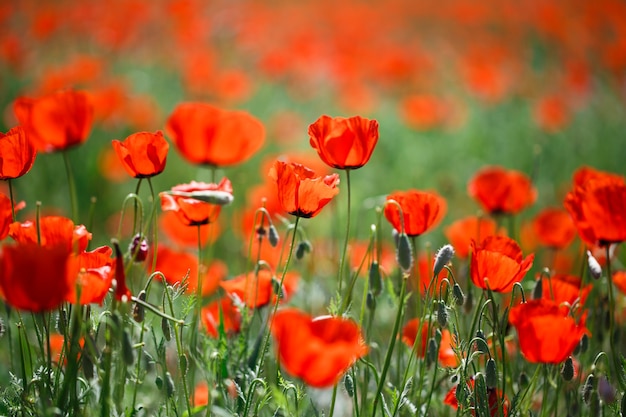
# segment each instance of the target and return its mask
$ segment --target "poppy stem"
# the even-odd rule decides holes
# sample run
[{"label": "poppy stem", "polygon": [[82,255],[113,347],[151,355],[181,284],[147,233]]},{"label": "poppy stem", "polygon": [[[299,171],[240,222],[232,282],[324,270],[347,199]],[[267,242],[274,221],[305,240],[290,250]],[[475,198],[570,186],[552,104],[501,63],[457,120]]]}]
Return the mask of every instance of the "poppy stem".
[{"label": "poppy stem", "polygon": [[345,265],[347,250],[350,234],[351,203],[351,195],[350,174],[350,170],[346,169],[347,198],[347,217],[346,232],[345,239],[340,262],[339,271],[339,294],[342,290],[342,284]]},{"label": "poppy stem", "polygon": [[12,221],[15,222],[16,220],[15,211],[14,196],[13,191],[12,180],[9,178],[7,181],[9,190],[11,205]]},{"label": "poppy stem", "polygon": [[615,342],[615,298],[613,290],[613,282],[612,278],[610,244],[606,244],[606,266],[608,285],[609,309],[609,337],[611,350],[611,354],[617,377],[617,380],[622,391],[626,391],[626,381],[624,377],[622,361],[619,356],[618,347],[620,345]]},{"label": "poppy stem", "polygon": [[74,177],[72,172],[70,163],[68,150],[65,150],[62,152],[64,161],[70,196],[70,200],[72,219],[75,223],[78,223],[78,206],[76,188]]}]

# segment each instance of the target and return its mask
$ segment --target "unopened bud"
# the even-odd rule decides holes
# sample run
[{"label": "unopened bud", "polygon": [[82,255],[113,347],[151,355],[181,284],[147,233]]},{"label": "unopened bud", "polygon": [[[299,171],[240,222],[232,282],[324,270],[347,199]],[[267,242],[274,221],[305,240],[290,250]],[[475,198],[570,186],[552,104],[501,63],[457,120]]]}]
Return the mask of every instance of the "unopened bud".
[{"label": "unopened bud", "polygon": [[375,296],[377,296],[381,293],[382,289],[382,280],[379,263],[377,261],[373,261],[370,265],[368,276],[369,284],[369,289],[371,293]]},{"label": "unopened bud", "polygon": [[529,385],[530,381],[528,376],[525,372],[521,372],[519,376],[518,381],[520,388],[520,389],[524,389]]},{"label": "unopened bud", "polygon": [[398,235],[398,241],[396,253],[397,262],[403,271],[406,272],[410,271],[413,263],[413,260],[411,244],[408,236],[405,232]]},{"label": "unopened bud", "polygon": [[615,389],[604,375],[599,378],[598,383],[598,387],[597,391],[600,398],[604,403],[609,404],[613,404],[617,399],[617,393]]},{"label": "unopened bud", "polygon": [[570,355],[565,361],[561,370],[561,375],[565,381],[571,381],[574,377],[574,369],[572,357]]},{"label": "unopened bud", "polygon": [[457,306],[461,306],[463,305],[465,301],[465,297],[463,292],[459,284],[455,283],[452,291],[455,302]]},{"label": "unopened bud", "polygon": [[588,405],[590,404],[591,396],[594,386],[594,376],[593,374],[589,374],[584,383],[581,389],[581,395],[584,402]]},{"label": "unopened bud", "polygon": [[457,386],[455,392],[455,396],[459,405],[465,404],[466,400],[470,394],[468,391],[467,384],[463,382],[460,382]]},{"label": "unopened bud", "polygon": [[543,289],[542,278],[540,278],[540,279],[536,281],[533,289],[532,296],[533,299],[537,300],[542,298]]},{"label": "unopened bud", "polygon": [[82,355],[80,360],[82,369],[85,376],[88,380],[92,380],[93,379],[95,375],[94,368],[94,364],[91,357],[91,354],[89,354],[84,351]]},{"label": "unopened bud", "polygon": [[61,308],[59,312],[57,324],[57,330],[61,335],[65,336],[67,328],[68,323],[67,318],[67,312],[65,308]]},{"label": "unopened bud", "polygon": [[268,240],[270,244],[272,247],[276,247],[278,245],[279,241],[279,236],[278,232],[276,228],[273,224],[270,224],[269,229]]},{"label": "unopened bud", "polygon": [[621,416],[626,416],[626,393],[623,393],[622,396],[620,409],[621,413]]},{"label": "unopened bud", "polygon": [[436,362],[438,357],[438,353],[437,344],[434,338],[430,338],[428,343],[427,354],[427,365],[429,365]]},{"label": "unopened bud", "polygon": [[[138,303],[135,303],[133,307],[133,313],[132,311],[133,318],[136,322],[140,323],[144,321],[145,315],[145,308],[142,304]],[[146,292],[147,291],[143,290],[139,293],[137,298],[141,301],[145,301],[146,299]]]},{"label": "unopened bud", "polygon": [[487,388],[492,389],[496,387],[498,383],[498,373],[495,360],[491,358],[486,362],[485,376]]},{"label": "unopened bud", "polygon": [[182,375],[185,376],[187,372],[188,368],[188,361],[187,356],[184,352],[179,358],[180,370]]},{"label": "unopened bud", "polygon": [[156,363],[154,359],[151,354],[147,351],[143,349],[143,353],[144,365],[145,367],[147,372],[152,372],[155,368]]},{"label": "unopened bud", "polygon": [[296,249],[295,256],[297,260],[301,260],[304,256],[306,253],[310,253],[312,247],[311,246],[310,242],[306,241],[302,241],[301,243],[300,241]]},{"label": "unopened bud", "polygon": [[440,248],[435,257],[433,273],[436,277],[441,271],[451,260],[454,255],[454,249],[452,245],[448,244]]},{"label": "unopened bud", "polygon": [[580,353],[583,354],[587,352],[589,345],[589,339],[587,335],[585,334],[584,334],[581,339],[580,342]]},{"label": "unopened bud", "polygon": [[133,238],[130,244],[129,250],[132,258],[135,262],[141,263],[145,261],[148,255],[149,245],[147,239],[138,233]]},{"label": "unopened bud", "polygon": [[123,332],[122,343],[122,354],[124,362],[129,366],[133,364],[135,359],[134,354],[134,348],[133,348],[129,332],[125,329]]},{"label": "unopened bud", "polygon": [[369,310],[374,310],[376,307],[376,299],[372,293],[368,291],[366,298],[366,305]]},{"label": "unopened bud", "polygon": [[594,279],[598,279],[601,277],[602,273],[602,269],[599,263],[589,250],[587,252],[588,260],[588,264],[590,273]]},{"label": "unopened bud", "polygon": [[354,397],[354,382],[352,376],[348,373],[347,373],[344,378],[344,384],[346,391],[350,397]]},{"label": "unopened bud", "polygon": [[165,384],[166,394],[168,398],[171,398],[175,393],[175,384],[173,379],[169,371],[167,371],[165,375]]},{"label": "unopened bud", "polygon": [[484,334],[481,329],[476,332],[475,344],[476,342],[476,351],[484,353],[488,353],[489,351],[488,345]]},{"label": "unopened bud", "polygon": [[446,306],[444,302],[439,300],[438,304],[437,315],[437,320],[439,324],[442,328],[446,326],[447,324],[448,315]]},{"label": "unopened bud", "polygon": [[169,321],[164,316],[161,321],[161,327],[163,334],[164,338],[168,341],[172,340],[171,339],[171,327]]}]

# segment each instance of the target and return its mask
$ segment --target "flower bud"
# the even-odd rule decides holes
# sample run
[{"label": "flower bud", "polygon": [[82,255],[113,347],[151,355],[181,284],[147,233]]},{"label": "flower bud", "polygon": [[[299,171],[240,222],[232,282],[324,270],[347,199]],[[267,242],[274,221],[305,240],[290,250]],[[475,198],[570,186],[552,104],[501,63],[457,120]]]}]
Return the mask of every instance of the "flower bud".
[{"label": "flower bud", "polygon": [[436,277],[441,271],[451,260],[454,255],[454,249],[452,245],[448,244],[440,248],[437,253],[435,258],[433,273]]},{"label": "flower bud", "polygon": [[161,327],[163,334],[164,338],[168,341],[172,340],[171,339],[171,327],[169,321],[164,316],[161,321]]},{"label": "flower bud", "polygon": [[442,301],[440,301],[436,304],[438,304],[437,315],[437,320],[439,324],[442,328],[446,326],[447,324],[448,315],[445,303]]},{"label": "flower bud", "polygon": [[372,293],[368,291],[366,298],[366,305],[369,310],[374,310],[376,307],[376,300],[373,294]]},{"label": "flower bud", "polygon": [[459,284],[455,283],[452,290],[453,296],[455,300],[455,302],[457,306],[461,306],[463,305],[465,301],[465,297],[463,292]]},{"label": "flower bud", "polygon": [[589,339],[587,335],[585,334],[584,334],[581,339],[580,342],[580,353],[583,354],[587,352],[589,345]]},{"label": "flower bud", "polygon": [[268,240],[270,244],[272,247],[276,247],[278,245],[279,241],[279,236],[278,232],[276,228],[273,224],[270,224],[269,229]]},{"label": "flower bud", "polygon": [[396,253],[397,262],[404,272],[408,272],[411,269],[413,262],[412,250],[410,241],[408,236],[405,232],[398,235],[398,241]]},{"label": "flower bud", "polygon": [[306,241],[302,241],[301,243],[300,241],[296,249],[295,256],[297,260],[301,260],[307,252],[309,254],[312,248],[310,242]]},{"label": "flower bud", "polygon": [[188,359],[186,354],[184,352],[179,358],[180,370],[183,377],[186,375],[188,368]]},{"label": "flower bud", "polygon": [[148,254],[149,246],[147,239],[139,233],[137,233],[133,238],[130,244],[129,249],[130,254],[132,259],[136,262],[140,263],[146,260]]},{"label": "flower bud", "polygon": [[[132,311],[133,318],[136,322],[140,323],[144,321],[145,315],[145,308],[142,304],[136,303],[135,303],[133,307],[133,313]],[[137,298],[141,301],[145,301],[146,299],[146,292],[147,291],[143,290],[139,293]]]},{"label": "flower bud", "polygon": [[351,375],[347,373],[344,378],[344,384],[346,391],[350,397],[354,397],[354,382]]},{"label": "flower bud", "polygon": [[581,394],[582,398],[585,403],[585,404],[589,405],[591,400],[591,394],[593,390],[594,386],[594,380],[595,378],[593,374],[589,374],[584,383],[581,389]]},{"label": "flower bud", "polygon": [[533,289],[532,296],[533,299],[537,300],[542,298],[543,288],[542,282],[542,278],[540,278],[540,279],[536,281]]},{"label": "flower bud", "polygon": [[520,389],[524,389],[527,387],[528,387],[530,381],[528,376],[525,372],[521,372],[519,375],[518,382]]},{"label": "flower bud", "polygon": [[476,346],[476,350],[483,353],[488,353],[489,351],[488,345],[484,334],[481,330],[477,330],[476,335],[475,342]]},{"label": "flower bud", "polygon": [[591,275],[594,279],[598,279],[601,277],[602,273],[602,269],[599,263],[589,250],[588,252],[587,250],[588,262],[589,270]]},{"label": "flower bud", "polygon": [[491,358],[487,360],[485,374],[487,388],[492,389],[496,387],[498,383],[498,373],[495,360]]},{"label": "flower bud", "polygon": [[438,351],[437,344],[434,338],[431,337],[428,342],[427,355],[426,357],[427,361],[427,365],[429,365],[436,362],[438,357]]},{"label": "flower bud", "polygon": [[144,365],[147,372],[152,372],[155,368],[156,363],[154,359],[150,353],[144,349],[143,352]]},{"label": "flower bud", "polygon": [[122,356],[125,363],[129,366],[133,364],[135,359],[134,354],[134,349],[131,340],[129,332],[125,329],[124,329],[122,337]]},{"label": "flower bud", "polygon": [[561,375],[565,381],[571,381],[574,377],[574,369],[572,357],[570,355],[565,361],[561,370]]},{"label": "flower bud", "polygon": [[604,375],[598,379],[598,389],[597,389],[599,397],[604,403],[609,404],[614,403],[617,399],[617,393],[615,389]]},{"label": "flower bud", "polygon": [[67,328],[68,323],[67,318],[67,311],[65,308],[61,308],[59,312],[57,324],[57,330],[61,335],[65,336]]},{"label": "flower bud", "polygon": [[377,261],[373,261],[370,265],[368,276],[369,284],[369,289],[374,296],[378,296],[382,290],[382,280],[379,263]]},{"label": "flower bud", "polygon": [[168,398],[171,398],[175,393],[175,384],[173,379],[169,371],[167,371],[165,375],[165,382],[166,394]]}]

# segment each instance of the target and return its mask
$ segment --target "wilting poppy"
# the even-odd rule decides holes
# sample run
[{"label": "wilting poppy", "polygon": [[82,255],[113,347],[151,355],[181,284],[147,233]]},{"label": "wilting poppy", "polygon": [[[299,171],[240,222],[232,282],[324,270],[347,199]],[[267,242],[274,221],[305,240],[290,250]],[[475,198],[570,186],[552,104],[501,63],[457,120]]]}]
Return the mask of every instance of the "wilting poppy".
[{"label": "wilting poppy", "polygon": [[157,131],[156,133],[141,132],[130,135],[122,142],[118,140],[113,140],[112,145],[117,155],[128,174],[135,178],[148,178],[156,175],[162,172],[165,167],[169,145],[161,132]]},{"label": "wilting poppy", "polygon": [[497,224],[493,219],[471,216],[453,222],[449,226],[444,229],[444,234],[455,250],[455,255],[459,258],[464,259],[468,257],[470,250],[472,240],[480,241],[488,236],[496,235]]},{"label": "wilting poppy", "polygon": [[588,295],[593,287],[590,283],[582,288],[582,280],[576,276],[561,274],[556,274],[549,278],[542,278],[542,298],[554,301],[559,304],[566,303],[573,305],[578,299],[581,306],[584,305]]},{"label": "wilting poppy", "polygon": [[626,240],[626,202],[626,183],[623,177],[613,174],[586,168],[582,168],[574,174],[574,189],[566,195],[564,204],[572,218],[580,236],[587,244],[604,246],[613,243],[617,243]]},{"label": "wilting poppy", "polygon": [[42,246],[31,242],[22,244],[4,246],[0,255],[0,292],[6,302],[14,308],[36,312],[47,311],[54,309],[61,305],[72,291],[76,277],[68,273],[68,264],[70,249],[67,245],[59,244],[48,246]]},{"label": "wilting poppy", "polygon": [[522,252],[519,246],[514,240],[504,236],[492,236],[485,238],[479,245],[473,239],[471,244],[472,252],[470,270],[470,275],[473,283],[478,287],[484,289],[488,287],[493,291],[497,292],[506,293],[510,292],[516,282],[520,282],[531,267],[534,259],[534,254],[529,255],[523,259]]},{"label": "wilting poppy", "polygon": [[[502,402],[503,410],[503,417],[507,417],[510,405],[507,397],[497,388],[487,388],[487,400],[489,408],[489,415],[492,417],[496,417],[500,416],[500,405]],[[459,405],[456,396],[457,386],[450,389],[444,398],[443,403],[448,405],[456,410]],[[476,415],[475,407],[476,407],[475,379],[473,377],[466,382],[466,385],[469,392],[474,391],[474,395],[470,396],[471,402],[470,406],[472,415]]]},{"label": "wilting poppy", "polygon": [[[387,201],[393,200],[397,202],[402,209],[404,232],[409,236],[418,236],[426,232],[437,224],[442,216],[440,212],[442,204],[439,196],[433,193],[424,191],[420,191],[412,189],[407,191],[397,191],[392,193],[387,196]],[[402,232],[402,223],[400,217],[400,211],[396,204],[390,203],[386,203],[384,210],[384,214],[387,219],[398,232]]]},{"label": "wilting poppy", "polygon": [[219,328],[223,326],[224,332],[227,334],[234,334],[239,332],[241,324],[241,315],[239,310],[235,305],[232,299],[227,295],[205,307],[201,309],[201,314],[202,321],[209,335],[215,338],[218,337]]},{"label": "wilting poppy", "polygon": [[328,387],[336,384],[343,375],[358,359],[366,354],[368,350],[362,337],[359,326],[353,321],[339,317],[325,316],[314,318],[296,309],[291,308],[277,311],[273,319],[271,330],[275,340],[280,363],[290,375],[300,378],[309,386],[321,388]]},{"label": "wilting poppy", "polygon": [[499,166],[493,166],[484,168],[477,172],[468,183],[468,192],[471,197],[478,201],[485,211],[492,214],[515,214],[534,203],[536,199],[536,191],[533,186],[530,179],[524,173],[513,170],[507,170]]},{"label": "wilting poppy", "polygon": [[323,177],[316,176],[315,172],[302,165],[294,163],[287,163],[276,160],[269,173],[270,178],[276,181],[279,201],[284,211],[296,216],[306,218],[310,218],[316,216],[326,204],[328,204],[339,191],[337,187],[339,180],[339,176],[334,174]]},{"label": "wilting poppy", "polygon": [[9,230],[9,235],[16,241],[22,244],[29,243],[34,243],[49,247],[60,245],[65,245],[71,251],[75,253],[81,253],[85,251],[93,235],[87,231],[84,225],[75,226],[72,220],[61,216],[44,216],[39,219],[39,226],[30,220],[23,223],[15,222],[10,225]]},{"label": "wilting poppy", "polygon": [[76,274],[76,284],[69,293],[66,299],[69,303],[76,304],[77,291],[76,287],[79,287],[80,298],[79,303],[83,305],[94,303],[102,304],[111,286],[113,277],[113,265],[114,261],[111,257],[113,250],[107,246],[102,246],[92,251],[86,252],[71,256],[71,261],[72,269],[68,272]]},{"label": "wilting poppy", "polygon": [[[170,192],[164,192],[160,193],[162,210],[175,212],[181,222],[186,225],[192,225],[197,226],[212,223],[216,220],[221,210],[221,205],[232,202],[232,186],[230,180],[223,178],[219,184],[191,181],[191,183],[178,185],[172,188]],[[219,200],[216,204],[202,200],[202,195],[207,195],[214,192]]]},{"label": "wilting poppy", "polygon": [[35,99],[20,97],[14,102],[14,110],[17,118],[22,126],[26,129],[29,138],[38,151],[52,152],[66,149],[73,146],[79,145],[86,141],[90,132],[93,119],[93,107],[86,93],[72,90],[63,90]]},{"label": "wilting poppy", "polygon": [[33,166],[36,156],[36,151],[28,137],[26,130],[21,126],[16,126],[8,131],[6,134],[0,132],[0,180],[14,179],[22,176],[28,172]]},{"label": "wilting poppy", "polygon": [[[429,339],[432,335],[432,327],[430,330],[427,322],[420,323],[419,319],[415,318],[407,322],[403,328],[402,333],[402,341],[412,349],[418,338],[418,330],[420,331],[419,340],[420,345],[415,350],[416,355],[421,358],[425,357]],[[442,329],[441,338],[438,354],[438,360],[439,364],[445,367],[458,367],[459,361],[454,350],[455,344],[449,329]]]},{"label": "wilting poppy", "polygon": [[571,218],[567,212],[561,209],[555,208],[546,208],[539,213],[535,218],[533,222],[533,229],[536,236],[540,243],[545,246],[557,249],[561,249],[566,247],[573,241],[576,236],[576,228]]},{"label": "wilting poppy", "polygon": [[340,169],[358,169],[368,162],[379,138],[378,125],[377,120],[371,120],[358,116],[348,118],[323,115],[309,126],[308,132],[310,139],[310,144],[318,153],[321,159],[329,166]]},{"label": "wilting poppy", "polygon": [[[274,284],[273,279],[278,285],[280,277],[275,278],[270,271],[263,269],[256,274],[252,272],[240,275],[230,280],[222,281],[220,285],[229,295],[235,295],[251,309],[262,307],[275,300]],[[292,272],[287,272],[283,281],[282,296],[281,301],[286,301],[295,292],[299,278],[299,274]]]},{"label": "wilting poppy", "polygon": [[543,298],[536,300],[531,300],[513,307],[509,313],[509,322],[516,328],[520,345],[521,352],[528,361],[534,363],[544,363],[559,364],[571,355],[583,336],[590,333],[585,326],[584,317],[578,321],[569,315],[569,309],[560,305],[554,301]]},{"label": "wilting poppy", "polygon": [[265,139],[265,130],[263,124],[257,119],[248,113],[243,111],[224,110],[205,103],[183,103],[178,105],[168,119],[166,126],[166,131],[184,158],[193,163],[214,166],[228,166],[243,162],[247,160],[262,147]]},{"label": "wilting poppy", "polygon": [[[4,239],[9,235],[10,227],[13,221],[12,208],[12,204],[10,198],[4,194],[0,193],[0,240]],[[15,211],[20,210],[25,207],[25,203],[22,201],[15,205],[14,209]]]}]

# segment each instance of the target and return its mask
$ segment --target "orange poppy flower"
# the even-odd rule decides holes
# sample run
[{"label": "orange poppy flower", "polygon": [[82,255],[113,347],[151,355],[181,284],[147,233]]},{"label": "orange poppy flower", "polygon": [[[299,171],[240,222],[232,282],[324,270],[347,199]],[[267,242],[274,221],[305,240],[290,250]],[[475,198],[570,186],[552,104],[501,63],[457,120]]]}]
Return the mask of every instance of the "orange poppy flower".
[{"label": "orange poppy flower", "polygon": [[539,213],[535,218],[533,222],[533,230],[540,243],[545,246],[557,249],[562,249],[566,247],[573,241],[576,236],[576,228],[569,214],[564,210],[556,208],[546,208]]},{"label": "orange poppy flower", "polygon": [[494,214],[515,214],[534,203],[536,199],[536,192],[529,178],[521,172],[513,170],[507,170],[499,166],[485,167],[475,174],[468,184],[468,192],[471,197],[477,200],[486,212]]},{"label": "orange poppy flower", "polygon": [[[203,246],[210,242],[214,242],[221,232],[219,223],[214,223],[210,225],[203,225],[199,226],[187,225],[180,221],[177,214],[172,211],[162,212],[159,218],[159,230],[175,245],[185,248],[197,249],[199,243]],[[200,243],[198,240],[198,227],[200,227]]]},{"label": "orange poppy flower", "polygon": [[211,303],[206,307],[202,308],[201,313],[202,321],[209,335],[217,339],[220,326],[223,326],[225,333],[229,335],[239,332],[241,324],[241,315],[239,310],[235,305],[232,299],[228,296],[225,296],[220,299]]},{"label": "orange poppy flower", "polygon": [[[9,235],[10,227],[11,223],[13,222],[12,207],[11,199],[3,193],[0,193],[0,240],[4,239]],[[24,208],[25,204],[23,201],[16,204],[14,208],[16,212]]]},{"label": "orange poppy flower", "polygon": [[[193,293],[190,287],[195,291],[198,274],[198,263],[197,256],[188,252],[173,249],[160,243],[157,250],[157,258],[155,270],[161,272],[164,276],[167,283],[171,285],[181,284],[186,278],[187,288],[187,292]],[[151,269],[152,261],[147,263],[150,271]],[[162,279],[160,275],[155,278]],[[153,259],[149,254],[148,259]]]},{"label": "orange poppy flower", "polygon": [[572,306],[579,299],[580,305],[584,305],[588,295],[592,288],[591,284],[582,287],[582,280],[576,276],[561,274],[555,274],[553,277],[542,279],[542,298],[554,301],[559,304],[567,303]]},{"label": "orange poppy flower", "polygon": [[568,109],[565,100],[557,96],[548,96],[542,98],[536,103],[533,116],[536,124],[544,131],[552,133],[560,131],[568,124],[570,117],[570,113]]},{"label": "orange poppy flower", "polygon": [[[455,344],[449,329],[442,329],[441,338],[438,354],[438,361],[441,366],[453,368],[459,365],[459,361],[454,350]],[[420,320],[416,318],[407,322],[402,331],[402,341],[412,349],[417,340],[417,333],[420,326]],[[422,358],[425,356],[429,339],[433,332],[429,330],[428,323],[422,323],[420,331],[421,333],[419,341],[420,345],[415,352],[418,357]]]},{"label": "orange poppy flower", "polygon": [[310,144],[318,153],[321,159],[329,166],[340,169],[356,169],[365,165],[369,160],[379,138],[378,125],[377,120],[371,120],[358,116],[347,118],[323,115],[309,126],[308,132],[310,139]]},{"label": "orange poppy flower", "polygon": [[484,239],[479,246],[473,239],[471,244],[472,254],[470,268],[470,275],[473,283],[478,287],[484,289],[488,286],[492,291],[504,293],[510,292],[516,282],[520,282],[528,271],[532,266],[535,254],[531,254],[522,260],[522,252],[519,246],[514,240],[504,236],[491,236]]},{"label": "orange poppy flower", "polygon": [[496,235],[497,224],[493,219],[474,216],[470,216],[456,221],[452,223],[444,229],[444,234],[455,250],[455,255],[459,258],[464,259],[468,257],[470,250],[472,238],[478,242],[488,236]]},{"label": "orange poppy flower", "polygon": [[[269,271],[265,269],[259,271],[257,275],[253,272],[240,275],[230,280],[222,281],[220,285],[229,295],[235,295],[247,305],[251,309],[262,307],[271,302],[275,303],[275,296],[273,280],[275,276]],[[296,290],[300,275],[294,272],[287,272],[283,284],[281,303],[287,301]],[[280,278],[276,277],[277,283]]]},{"label": "orange poppy flower", "polygon": [[269,175],[276,182],[278,191],[278,197],[283,210],[298,217],[309,218],[316,216],[326,204],[330,202],[334,196],[338,194],[339,190],[337,186],[339,182],[339,176],[334,174],[323,177],[317,177],[315,172],[302,165],[295,163],[287,163],[280,161],[276,161],[270,170]]},{"label": "orange poppy flower", "polygon": [[585,334],[590,334],[585,325],[584,316],[579,322],[569,315],[569,309],[563,307],[556,302],[543,298],[536,300],[532,300],[514,307],[509,311],[509,322],[516,328],[521,352],[528,361],[534,363],[545,363],[558,364],[563,362],[573,351]]},{"label": "orange poppy flower", "polygon": [[156,175],[162,172],[165,167],[169,145],[160,131],[155,133],[141,132],[130,135],[122,142],[118,140],[113,140],[112,145],[125,170],[134,178],[148,178]]},{"label": "orange poppy flower", "polygon": [[16,126],[4,134],[0,132],[0,180],[14,179],[20,177],[29,172],[33,165],[36,157],[36,151],[28,137],[26,130],[21,126]]},{"label": "orange poppy flower", "polygon": [[[230,180],[223,178],[219,184],[191,181],[191,183],[178,185],[172,188],[170,192],[164,192],[160,193],[162,210],[175,212],[181,222],[186,225],[192,225],[197,226],[215,222],[221,210],[221,205],[232,202],[232,186]],[[215,204],[201,200],[202,196],[206,194],[205,192],[211,193],[216,192],[217,197],[220,201]],[[197,199],[194,195],[194,193],[198,195]]]},{"label": "orange poppy flower", "polygon": [[[507,397],[497,388],[487,388],[489,415],[492,417],[496,417],[500,416],[500,404],[502,401],[503,407],[503,417],[507,417],[510,405]],[[444,398],[444,403],[456,410],[459,405],[456,396],[457,385],[450,389]],[[475,406],[476,393],[470,397],[471,401],[471,413],[474,417],[476,415]],[[467,381],[467,388],[471,391],[475,391],[475,379],[473,377]]]},{"label": "orange poppy flower", "polygon": [[69,272],[77,275],[77,279],[76,284],[68,294],[66,301],[75,304],[77,295],[76,286],[80,286],[80,296],[79,303],[83,305],[95,303],[102,305],[103,302],[111,286],[113,275],[113,265],[114,261],[111,257],[113,250],[107,246],[103,246],[91,251],[71,256],[72,267]]},{"label": "orange poppy flower", "polygon": [[265,130],[263,124],[257,119],[248,113],[243,111],[224,110],[208,104],[198,103],[183,103],[178,105],[168,119],[166,126],[166,131],[183,157],[192,163],[214,166],[227,166],[237,164],[247,160],[262,147],[265,140]]},{"label": "orange poppy flower", "polygon": [[[442,217],[441,209],[442,205],[442,198],[434,193],[412,189],[407,191],[397,191],[392,193],[387,196],[387,201],[392,200],[396,201],[401,207],[404,221],[404,230],[408,236],[419,236],[426,232],[437,224]],[[384,215],[398,233],[402,232],[402,223],[400,219],[400,213],[397,204],[385,204]]]},{"label": "orange poppy flower", "polygon": [[5,245],[0,255],[0,293],[8,304],[15,308],[35,312],[48,311],[56,308],[64,302],[73,289],[76,276],[68,273],[68,261],[70,253],[69,246],[62,244],[43,246],[31,242],[17,245]]},{"label": "orange poppy flower", "polygon": [[9,226],[9,235],[16,241],[22,244],[31,243],[40,244],[41,246],[52,247],[58,245],[65,245],[71,251],[75,253],[81,253],[85,251],[93,235],[87,231],[84,225],[75,226],[72,220],[61,216],[44,216],[39,219],[39,234],[37,229],[37,225],[31,221],[27,221],[23,223],[15,222]]},{"label": "orange poppy flower", "polygon": [[623,177],[613,174],[587,168],[583,168],[575,173],[574,180],[574,189],[566,195],[564,203],[565,207],[571,216],[582,240],[588,244],[604,246],[608,244],[621,242],[626,240],[626,218],[623,214],[626,210],[626,183]]},{"label": "orange poppy flower", "polygon": [[17,119],[25,128],[29,138],[38,151],[51,152],[62,150],[79,145],[86,141],[90,132],[93,119],[93,107],[86,93],[81,91],[63,90],[35,99],[20,97],[14,102],[14,109]]},{"label": "orange poppy flower", "polygon": [[367,354],[368,349],[363,340],[359,326],[351,320],[339,317],[325,316],[314,318],[296,309],[291,308],[277,311],[271,326],[271,331],[275,340],[280,363],[290,375],[300,378],[309,386],[321,388],[328,387],[336,384],[347,370],[361,357]]}]

